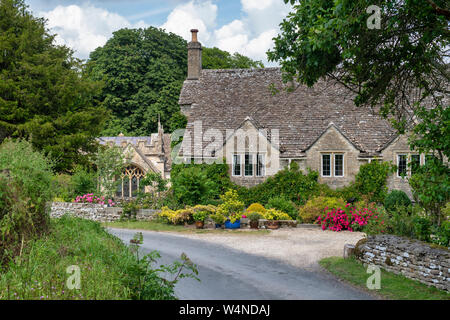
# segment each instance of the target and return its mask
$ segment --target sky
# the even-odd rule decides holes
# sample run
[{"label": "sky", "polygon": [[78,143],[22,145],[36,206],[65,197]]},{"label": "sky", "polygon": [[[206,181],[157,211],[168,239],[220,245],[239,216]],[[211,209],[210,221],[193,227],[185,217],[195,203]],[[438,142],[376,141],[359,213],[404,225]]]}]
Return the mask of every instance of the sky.
[{"label": "sky", "polygon": [[267,62],[266,51],[274,46],[272,39],[279,33],[279,25],[289,12],[290,6],[285,4],[283,0],[128,0],[26,0],[27,4],[35,16],[43,17],[48,20],[47,26],[56,36],[56,43],[66,45],[75,50],[75,56],[82,59],[87,59],[90,52],[99,46],[103,46],[111,36],[113,32],[122,28],[144,28],[150,26],[158,27],[177,34],[190,41],[190,29],[195,28],[199,30],[198,38],[203,45],[209,47],[217,47],[231,53],[238,52],[256,60],[260,60],[269,67],[276,64]]}]

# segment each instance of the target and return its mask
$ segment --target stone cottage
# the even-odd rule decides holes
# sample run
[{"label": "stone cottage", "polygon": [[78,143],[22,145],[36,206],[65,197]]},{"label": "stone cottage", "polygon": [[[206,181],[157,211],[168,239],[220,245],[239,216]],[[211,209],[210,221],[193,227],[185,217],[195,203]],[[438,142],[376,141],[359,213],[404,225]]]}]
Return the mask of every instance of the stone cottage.
[{"label": "stone cottage", "polygon": [[[346,89],[331,80],[321,81],[311,88],[295,84],[283,84],[281,70],[276,68],[220,70],[202,70],[202,47],[197,38],[197,30],[192,30],[192,40],[188,45],[188,75],[183,85],[179,100],[181,111],[189,118],[181,146],[177,152],[181,157],[176,161],[219,162],[223,159],[229,164],[231,180],[241,185],[251,186],[259,183],[294,161],[305,171],[310,168],[320,173],[319,181],[335,188],[344,186],[354,180],[361,164],[373,161],[390,161],[398,166],[398,171],[388,179],[389,188],[401,189],[411,195],[407,180],[410,173],[409,161],[424,164],[425,156],[411,151],[408,146],[406,136],[398,136],[388,122],[370,110],[356,107]],[[292,90],[285,90],[287,85]]]}]

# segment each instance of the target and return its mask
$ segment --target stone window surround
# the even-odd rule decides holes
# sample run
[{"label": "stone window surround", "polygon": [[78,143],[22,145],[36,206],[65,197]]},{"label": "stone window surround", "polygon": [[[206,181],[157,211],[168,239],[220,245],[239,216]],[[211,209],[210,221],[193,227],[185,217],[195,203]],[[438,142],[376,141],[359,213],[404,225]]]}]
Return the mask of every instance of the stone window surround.
[{"label": "stone window surround", "polygon": [[[411,156],[415,155],[419,155],[420,157],[420,161],[419,165],[421,165],[425,164],[425,155],[410,151],[397,151],[395,154],[395,163],[397,167],[396,173],[396,177],[398,178],[402,178],[410,177],[411,175],[411,166],[410,168],[411,160]],[[403,177],[399,174],[399,159],[401,155],[406,155],[407,159],[407,162],[406,175]]]},{"label": "stone window surround", "polygon": [[[232,177],[243,177],[247,178],[256,177],[263,177],[266,175],[265,172],[266,163],[265,162],[266,156],[266,152],[248,153],[250,152],[236,152],[232,154],[232,167],[231,169]],[[246,175],[245,172],[245,155],[247,154],[251,155],[252,161],[252,165],[253,169],[252,171],[252,175]],[[263,162],[262,173],[261,175],[257,175],[257,155],[262,155],[263,157]],[[238,175],[235,174],[235,165],[234,158],[235,156],[239,156],[240,168],[241,166],[240,174]]]},{"label": "stone window surround", "polygon": [[[340,151],[322,151],[324,152],[320,152],[320,176],[324,178],[341,178],[345,177],[345,170],[346,156],[346,152]],[[341,155],[343,156],[342,161],[342,175],[335,175],[335,156],[337,155]],[[330,155],[330,175],[323,175],[323,155]]]}]

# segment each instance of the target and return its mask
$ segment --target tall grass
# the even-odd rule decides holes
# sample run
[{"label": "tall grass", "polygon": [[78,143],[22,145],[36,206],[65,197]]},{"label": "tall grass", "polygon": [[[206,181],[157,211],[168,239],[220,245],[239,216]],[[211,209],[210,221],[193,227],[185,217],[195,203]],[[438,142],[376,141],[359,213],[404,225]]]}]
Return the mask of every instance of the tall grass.
[{"label": "tall grass", "polygon": [[[130,299],[133,293],[128,283],[132,282],[133,273],[127,272],[137,265],[135,257],[119,239],[107,233],[99,223],[75,218],[64,217],[51,221],[49,233],[42,238],[29,242],[22,255],[18,256],[0,271],[0,299]],[[67,280],[71,274],[67,273],[66,269],[74,264],[80,268],[81,280],[81,288],[70,290],[66,285]]]}]

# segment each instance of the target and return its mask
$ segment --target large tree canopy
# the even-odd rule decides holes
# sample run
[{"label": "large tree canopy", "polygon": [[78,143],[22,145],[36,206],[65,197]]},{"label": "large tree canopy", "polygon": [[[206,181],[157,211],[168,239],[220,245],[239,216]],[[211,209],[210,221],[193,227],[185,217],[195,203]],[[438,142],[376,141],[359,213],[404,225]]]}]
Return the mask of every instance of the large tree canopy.
[{"label": "large tree canopy", "polygon": [[[362,106],[381,106],[381,113],[387,117],[392,117],[394,123],[400,131],[407,129],[415,110],[423,106],[425,101],[432,106],[442,105],[442,97],[449,94],[449,73],[448,62],[450,46],[449,15],[448,0],[337,0],[333,1],[321,0],[284,0],[293,4],[293,10],[281,24],[281,34],[275,38],[275,48],[268,53],[270,61],[279,61],[285,73],[286,80],[296,79],[301,83],[311,86],[321,77],[328,76],[341,82],[356,95],[355,104]],[[377,6],[380,11],[378,17]]]},{"label": "large tree canopy", "polygon": [[[120,133],[127,135],[147,135],[157,130],[158,115],[166,130],[171,131],[185,126],[186,120],[179,110],[178,100],[182,85],[187,76],[187,42],[179,36],[154,27],[150,27],[146,29],[122,29],[114,33],[113,37],[103,46],[92,52],[88,64],[89,75],[95,80],[103,80],[105,85],[99,98],[112,113],[112,117],[103,133],[107,135],[116,135]],[[203,68],[215,69],[224,68],[250,68],[261,67],[262,63],[254,61],[237,53],[232,55],[225,51],[214,48],[210,49],[203,47]]]},{"label": "large tree canopy", "polygon": [[0,6],[0,141],[7,137],[20,137],[30,139],[34,147],[44,151],[55,160],[55,169],[59,171],[70,171],[75,163],[85,164],[87,154],[95,149],[95,138],[99,133],[107,113],[102,107],[93,107],[94,97],[99,88],[99,84],[86,79],[81,75],[82,67],[79,60],[73,58],[71,50],[66,47],[53,45],[54,36],[50,35],[46,29],[44,20],[31,16],[22,0],[1,0]]},{"label": "large tree canopy", "polygon": [[232,56],[229,52],[221,50],[215,47],[213,48],[203,48],[202,53],[202,67],[205,69],[235,69],[258,68],[264,68],[264,64],[260,61],[255,61],[249,58],[238,53],[234,53]]}]

